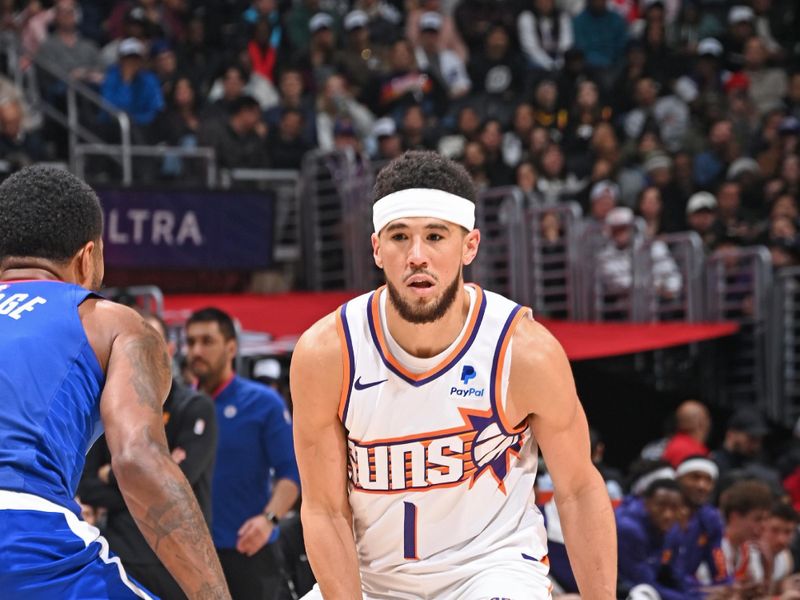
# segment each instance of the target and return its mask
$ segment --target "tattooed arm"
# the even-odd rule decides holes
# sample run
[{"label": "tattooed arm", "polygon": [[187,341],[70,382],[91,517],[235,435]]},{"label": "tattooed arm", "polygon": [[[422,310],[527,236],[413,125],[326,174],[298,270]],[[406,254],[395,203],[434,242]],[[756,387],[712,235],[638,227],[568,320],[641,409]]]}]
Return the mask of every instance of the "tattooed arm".
[{"label": "tattooed arm", "polygon": [[162,406],[171,385],[169,360],[162,337],[131,309],[99,300],[90,309],[92,316],[82,315],[91,343],[93,338],[89,331],[111,327],[114,331],[108,342],[106,381],[101,399],[100,410],[112,459],[112,468],[128,507],[148,543],[190,599],[229,599],[227,587],[208,529],[190,486],[168,451],[162,417]]}]

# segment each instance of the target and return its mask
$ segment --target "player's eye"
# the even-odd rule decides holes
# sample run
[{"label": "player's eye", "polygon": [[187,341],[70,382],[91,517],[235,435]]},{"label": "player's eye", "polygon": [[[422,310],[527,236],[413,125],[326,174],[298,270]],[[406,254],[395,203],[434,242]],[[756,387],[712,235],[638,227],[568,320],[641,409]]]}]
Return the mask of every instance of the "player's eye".
[{"label": "player's eye", "polygon": [[402,233],[397,233],[393,235],[392,234],[391,239],[394,241],[403,241],[407,239],[406,235]]},{"label": "player's eye", "polygon": [[428,235],[428,240],[431,241],[439,241],[443,239],[444,239],[443,236],[437,233],[432,233]]}]

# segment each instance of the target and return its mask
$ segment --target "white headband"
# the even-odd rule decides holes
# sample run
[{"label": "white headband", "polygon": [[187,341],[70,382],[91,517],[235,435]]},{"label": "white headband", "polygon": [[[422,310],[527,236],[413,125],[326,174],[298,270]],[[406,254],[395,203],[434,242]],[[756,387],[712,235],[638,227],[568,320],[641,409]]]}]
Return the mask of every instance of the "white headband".
[{"label": "white headband", "polygon": [[675,472],[672,467],[665,466],[644,475],[635,481],[631,489],[632,493],[638,496],[644,493],[650,484],[659,479],[675,479]]},{"label": "white headband", "polygon": [[708,474],[712,479],[716,481],[718,477],[718,467],[712,460],[700,457],[687,459],[676,468],[676,475],[679,477],[691,472],[702,472]]},{"label": "white headband", "polygon": [[474,228],[475,220],[475,204],[464,198],[438,189],[420,188],[413,188],[398,191],[390,194],[375,202],[373,206],[373,222],[375,234],[390,222],[397,219],[408,217],[431,217],[454,223],[461,226],[470,231]]}]

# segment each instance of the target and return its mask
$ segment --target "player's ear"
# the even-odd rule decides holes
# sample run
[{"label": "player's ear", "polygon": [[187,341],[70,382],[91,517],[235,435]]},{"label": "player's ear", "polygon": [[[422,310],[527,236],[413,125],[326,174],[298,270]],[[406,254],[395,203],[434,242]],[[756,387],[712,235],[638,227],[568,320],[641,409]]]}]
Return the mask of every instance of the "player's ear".
[{"label": "player's ear", "polygon": [[80,248],[75,257],[74,262],[75,273],[78,285],[91,289],[96,277],[96,271],[98,267],[98,253],[103,252],[96,241],[90,241]]},{"label": "player's ear", "polygon": [[380,243],[379,234],[373,232],[371,235],[371,242],[373,250],[373,256],[375,263],[378,268],[382,269],[383,267],[382,261],[379,255]]},{"label": "player's ear", "polygon": [[462,257],[462,261],[464,266],[471,264],[474,260],[477,254],[480,242],[480,231],[476,228],[464,235]]}]

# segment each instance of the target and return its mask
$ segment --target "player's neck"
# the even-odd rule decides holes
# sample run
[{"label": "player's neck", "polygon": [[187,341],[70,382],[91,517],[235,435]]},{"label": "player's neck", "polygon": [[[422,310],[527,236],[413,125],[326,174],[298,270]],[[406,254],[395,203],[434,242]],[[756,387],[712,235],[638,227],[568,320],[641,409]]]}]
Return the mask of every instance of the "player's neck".
[{"label": "player's neck", "polygon": [[198,389],[214,399],[230,381],[233,378],[234,374],[233,370],[229,368],[215,375],[198,381]]},{"label": "player's neck", "polygon": [[462,285],[460,286],[452,306],[442,318],[432,323],[415,324],[403,319],[391,301],[386,302],[386,325],[393,339],[404,351],[417,358],[430,358],[444,351],[454,342],[462,330],[468,316],[470,307],[470,297]]},{"label": "player's neck", "polygon": [[64,277],[54,269],[43,266],[37,267],[16,267],[4,268],[0,273],[0,281],[31,280],[50,280],[65,281]]}]

